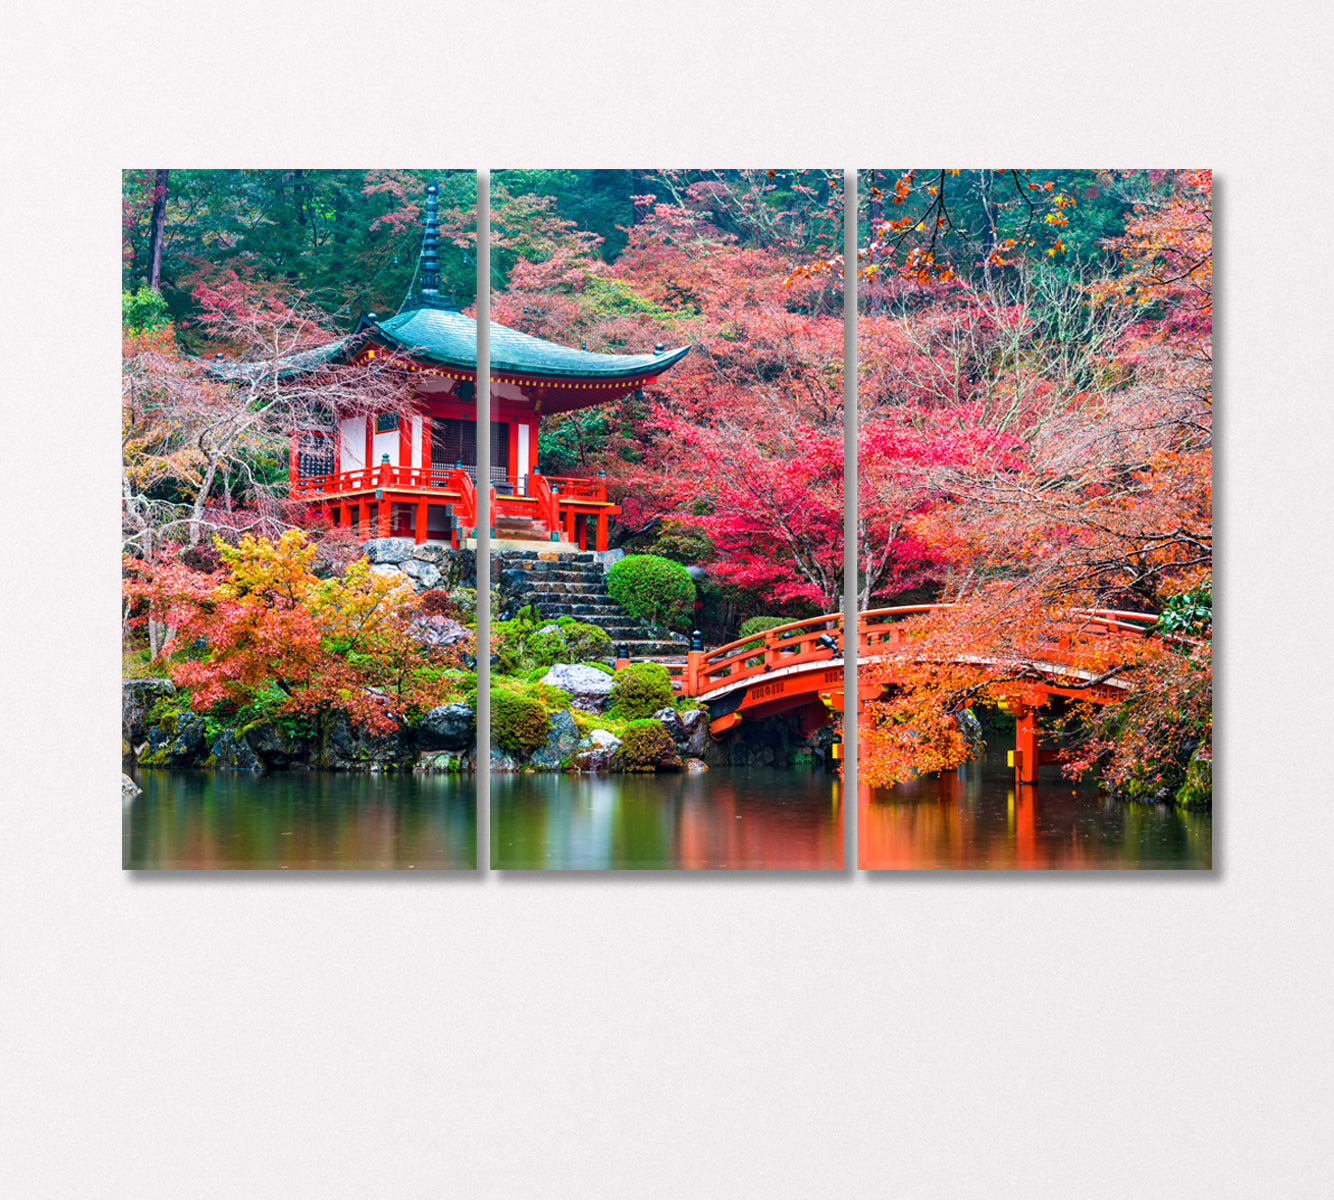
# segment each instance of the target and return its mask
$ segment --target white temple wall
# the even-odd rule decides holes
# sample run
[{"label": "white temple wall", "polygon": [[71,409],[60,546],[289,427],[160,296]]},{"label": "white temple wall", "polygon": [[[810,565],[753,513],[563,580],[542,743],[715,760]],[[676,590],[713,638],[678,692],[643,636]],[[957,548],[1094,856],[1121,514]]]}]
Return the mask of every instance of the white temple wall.
[{"label": "white temple wall", "polygon": [[341,453],[341,469],[346,471],[364,468],[366,418],[362,416],[341,418],[340,425]]}]

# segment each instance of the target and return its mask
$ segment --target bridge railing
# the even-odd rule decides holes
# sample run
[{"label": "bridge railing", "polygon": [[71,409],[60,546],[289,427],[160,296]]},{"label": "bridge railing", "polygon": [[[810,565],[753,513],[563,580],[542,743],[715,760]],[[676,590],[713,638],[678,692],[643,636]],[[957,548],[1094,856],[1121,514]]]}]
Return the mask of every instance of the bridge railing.
[{"label": "bridge railing", "polygon": [[779,625],[767,631],[731,642],[710,651],[692,651],[688,656],[684,681],[684,695],[698,695],[725,686],[731,687],[745,679],[770,673],[782,668],[827,660],[842,654],[841,618],[837,613]]},{"label": "bridge railing", "polygon": [[[677,694],[696,696],[722,688],[730,689],[748,679],[769,674],[783,668],[825,661],[843,656],[842,615],[828,614],[774,627],[764,633],[738,639],[710,651],[690,651],[685,666],[668,665]],[[1130,633],[1145,634],[1157,620],[1156,614],[1111,610],[1090,610],[1058,625],[1046,646],[1056,662],[1068,656],[1076,639]],[[946,603],[879,608],[858,613],[857,660],[892,654],[906,644],[902,621],[955,607]]]}]

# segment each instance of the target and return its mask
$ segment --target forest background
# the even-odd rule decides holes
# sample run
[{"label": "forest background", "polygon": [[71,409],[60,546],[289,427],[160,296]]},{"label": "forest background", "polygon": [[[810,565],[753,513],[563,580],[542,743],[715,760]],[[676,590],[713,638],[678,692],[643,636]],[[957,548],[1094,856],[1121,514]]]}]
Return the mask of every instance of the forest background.
[{"label": "forest background", "polygon": [[[1190,763],[1211,760],[1212,308],[1211,177],[1195,171],[884,171],[863,173],[860,217],[858,608],[946,601],[956,607],[913,630],[921,645],[907,687],[877,711],[862,766],[874,782],[952,766],[968,753],[955,715],[1018,681],[1070,611],[1095,608],[1165,613],[1162,630],[1186,641],[1087,642],[1092,674],[1138,680],[1135,700],[1072,720],[1071,770],[1101,768],[1131,795],[1176,796]],[[771,170],[501,170],[492,178],[492,319],[559,343],[616,353],[690,343],[693,351],[655,387],[613,404],[544,420],[538,466],[549,475],[605,474],[624,512],[613,542],[700,568],[699,623],[712,644],[755,626],[835,610],[843,601],[842,177],[835,171]],[[281,503],[292,394],[258,420],[238,418],[221,399],[178,384],[214,354],[271,356],[329,343],[364,311],[392,313],[412,294],[426,181],[441,183],[442,289],[468,310],[475,284],[475,182],[470,172],[290,170],[125,172],[123,196],[123,281],[129,370],[178,372],[166,402],[126,420],[126,531],[145,548],[150,526],[196,544],[207,533],[306,525],[315,541],[330,535]],[[374,387],[351,401],[371,408],[405,401]]]}]

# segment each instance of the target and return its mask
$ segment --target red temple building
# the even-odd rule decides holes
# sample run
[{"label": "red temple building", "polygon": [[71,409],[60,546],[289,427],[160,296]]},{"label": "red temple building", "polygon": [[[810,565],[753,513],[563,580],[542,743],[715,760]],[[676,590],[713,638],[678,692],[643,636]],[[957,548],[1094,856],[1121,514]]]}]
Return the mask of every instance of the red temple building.
[{"label": "red temple building", "polygon": [[[399,313],[383,322],[373,314],[362,314],[351,334],[329,349],[326,359],[356,364],[391,354],[413,378],[412,414],[348,415],[334,412],[329,427],[293,431],[289,464],[290,496],[327,510],[337,525],[356,529],[362,537],[404,536],[418,543],[436,539],[459,547],[476,534],[478,475],[476,382],[477,324],[439,294],[437,188],[428,187],[418,295]],[[537,472],[540,418],[617,400],[653,383],[688,352],[689,346],[646,354],[603,354],[563,346],[490,323],[491,418],[489,431],[492,536],[560,543],[590,550],[606,550],[609,520],[620,513],[600,479],[546,477]]]}]

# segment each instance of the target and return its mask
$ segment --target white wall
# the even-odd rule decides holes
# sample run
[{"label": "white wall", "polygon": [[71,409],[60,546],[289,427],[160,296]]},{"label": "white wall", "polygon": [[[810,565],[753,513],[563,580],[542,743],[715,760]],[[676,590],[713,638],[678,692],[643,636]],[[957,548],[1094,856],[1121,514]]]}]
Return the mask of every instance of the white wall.
[{"label": "white wall", "polygon": [[399,454],[400,440],[399,433],[397,429],[389,432],[374,434],[372,465],[374,467],[381,465],[383,455],[388,454],[390,465],[399,465]]},{"label": "white wall", "polygon": [[364,466],[365,448],[365,417],[345,417],[340,422],[341,452],[341,470],[355,470]]}]

